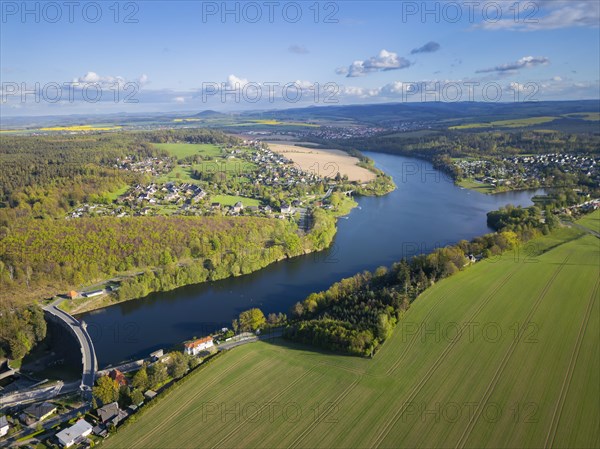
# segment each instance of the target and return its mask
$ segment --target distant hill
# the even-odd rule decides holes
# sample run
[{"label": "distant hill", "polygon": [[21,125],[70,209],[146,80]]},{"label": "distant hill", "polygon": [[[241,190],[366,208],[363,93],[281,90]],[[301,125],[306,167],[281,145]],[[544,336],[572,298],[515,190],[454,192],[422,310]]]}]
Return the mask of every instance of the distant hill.
[{"label": "distant hill", "polygon": [[517,117],[545,116],[554,116],[571,113],[599,111],[599,100],[581,100],[579,101],[549,101],[510,103],[472,102],[462,102],[452,103],[446,102],[394,103],[359,105],[321,106],[312,106],[303,108],[267,111],[261,112],[262,118],[273,117],[271,118],[298,120],[337,119],[352,119],[367,123],[383,123],[387,121],[429,121],[464,118],[478,118],[485,117],[489,120],[496,120],[509,119]]},{"label": "distant hill", "polygon": [[227,115],[213,110],[205,110],[193,116],[194,117],[205,118],[209,118],[222,117]]}]

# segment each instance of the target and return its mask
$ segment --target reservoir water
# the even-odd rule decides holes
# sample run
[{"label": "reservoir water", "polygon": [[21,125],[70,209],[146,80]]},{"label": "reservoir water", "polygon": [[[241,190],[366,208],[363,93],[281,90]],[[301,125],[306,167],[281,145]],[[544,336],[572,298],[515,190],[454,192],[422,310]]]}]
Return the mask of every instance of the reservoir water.
[{"label": "reservoir water", "polygon": [[512,192],[494,195],[485,195],[457,187],[446,177],[424,161],[398,156],[374,153],[366,153],[380,169],[393,176],[398,189],[383,197],[362,197],[358,199],[359,206],[338,222],[338,232],[331,248],[323,252],[281,261],[249,275],[184,287],[168,292],[155,293],[145,298],[126,302],[78,316],[86,322],[95,347],[100,368],[131,359],[145,357],[151,352],[160,348],[166,349],[185,340],[206,335],[222,327],[230,327],[231,320],[240,312],[252,307],[260,307],[265,314],[272,312],[288,312],[291,306],[311,293],[325,289],[334,282],[363,270],[372,270],[381,265],[389,265],[403,257],[429,252],[436,247],[475,237],[491,231],[486,224],[486,213],[507,204],[530,206],[533,195],[544,194],[544,190]]}]

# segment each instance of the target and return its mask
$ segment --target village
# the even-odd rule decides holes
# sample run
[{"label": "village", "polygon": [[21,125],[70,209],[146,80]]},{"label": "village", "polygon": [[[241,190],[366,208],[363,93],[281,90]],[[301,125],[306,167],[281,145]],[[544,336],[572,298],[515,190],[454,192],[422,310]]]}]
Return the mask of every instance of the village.
[{"label": "village", "polygon": [[227,328],[223,328],[208,336],[187,341],[167,353],[162,349],[155,350],[146,358],[96,372],[96,382],[91,400],[85,393],[63,387],[61,395],[48,395],[43,399],[26,401],[8,406],[0,400],[0,445],[8,442],[13,447],[29,447],[41,443],[46,447],[68,448],[73,447],[83,448],[92,447],[115,432],[117,428],[158,397],[163,392],[195,369],[220,353],[240,345],[281,336],[278,327],[269,327],[262,332],[241,331],[237,333]]},{"label": "village", "polygon": [[[267,145],[257,140],[245,140],[241,148],[225,149],[225,158],[203,161],[195,166],[190,179],[166,181],[160,176],[174,168],[169,158],[150,158],[135,162],[130,158],[119,160],[115,167],[124,170],[139,171],[153,176],[153,181],[147,184],[136,184],[110,203],[83,203],[67,214],[66,218],[73,219],[84,217],[115,216],[119,218],[131,216],[180,215],[188,216],[213,215],[235,216],[248,215],[283,219],[294,217],[302,226],[309,205],[328,208],[323,201],[328,195],[327,190],[335,188],[341,179],[324,179],[316,168],[313,172],[303,171],[299,166],[283,156],[268,149]],[[192,166],[184,166],[192,171]]]},{"label": "village", "polygon": [[538,155],[522,155],[499,158],[479,159],[463,159],[455,161],[454,165],[458,168],[460,175],[463,179],[472,179],[479,183],[488,184],[496,187],[521,188],[547,186],[551,187],[563,185],[567,176],[583,176],[589,178],[590,182],[596,183],[600,182],[600,158],[592,156],[561,154],[540,154]]}]

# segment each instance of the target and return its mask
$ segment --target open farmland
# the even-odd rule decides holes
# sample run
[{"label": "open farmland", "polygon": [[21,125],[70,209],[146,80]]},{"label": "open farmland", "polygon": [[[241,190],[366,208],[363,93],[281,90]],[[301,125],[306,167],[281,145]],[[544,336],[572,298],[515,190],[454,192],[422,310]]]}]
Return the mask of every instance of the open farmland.
[{"label": "open farmland", "polygon": [[[598,401],[600,378],[600,355],[597,342],[599,327],[599,239],[588,235],[576,238],[572,229],[553,236],[543,238],[531,248],[553,248],[539,255],[531,251],[508,253],[496,260],[484,261],[436,284],[417,299],[379,353],[372,360],[331,354],[282,341],[250,344],[234,350],[195,373],[128,426],[106,441],[106,448],[179,447],[340,447],[573,447],[600,447],[600,413]],[[555,246],[559,237],[565,243]]]},{"label": "open farmland", "polygon": [[314,149],[291,145],[275,144],[268,144],[271,150],[283,155],[301,167],[302,170],[313,173],[323,177],[334,178],[338,172],[342,175],[347,175],[350,181],[358,181],[367,182],[377,177],[374,173],[364,168],[357,165],[358,159],[340,150]]},{"label": "open farmland", "polygon": [[578,220],[578,224],[587,228],[595,232],[600,233],[600,210],[597,210],[589,214]]},{"label": "open farmland", "polygon": [[535,117],[515,119],[494,121],[487,123],[475,123],[453,126],[449,128],[458,130],[463,129],[493,128],[516,128],[542,124],[554,121],[558,117],[550,117],[547,116],[543,117]]}]

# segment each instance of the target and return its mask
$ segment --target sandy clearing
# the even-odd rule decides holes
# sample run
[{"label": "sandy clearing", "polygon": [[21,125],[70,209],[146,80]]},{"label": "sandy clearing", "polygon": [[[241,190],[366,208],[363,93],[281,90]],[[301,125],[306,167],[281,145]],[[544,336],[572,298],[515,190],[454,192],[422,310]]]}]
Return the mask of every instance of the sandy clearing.
[{"label": "sandy clearing", "polygon": [[367,169],[357,166],[359,159],[349,155],[341,150],[325,149],[316,149],[290,145],[269,143],[269,148],[273,151],[283,155],[297,164],[305,171],[315,173],[320,176],[330,178],[334,178],[338,172],[343,175],[347,175],[350,181],[368,182],[377,176]]}]

